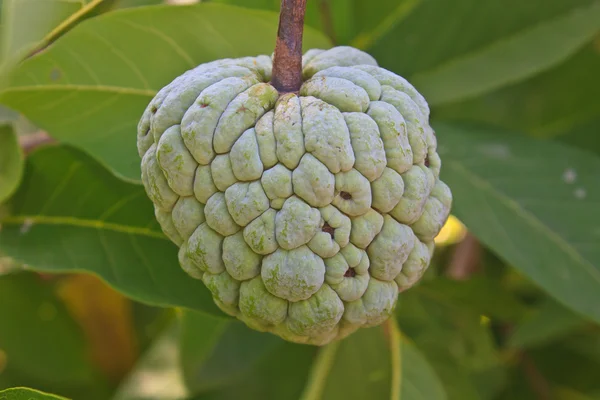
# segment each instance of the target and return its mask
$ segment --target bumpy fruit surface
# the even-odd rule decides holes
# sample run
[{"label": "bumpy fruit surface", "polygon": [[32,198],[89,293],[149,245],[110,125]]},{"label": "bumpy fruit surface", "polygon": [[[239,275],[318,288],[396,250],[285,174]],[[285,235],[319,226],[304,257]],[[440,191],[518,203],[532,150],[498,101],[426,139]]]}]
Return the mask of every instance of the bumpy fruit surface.
[{"label": "bumpy fruit surface", "polygon": [[188,71],[163,88],[149,104],[138,126],[138,147],[142,162],[142,180],[164,233],[179,247],[179,264],[191,277],[202,280],[221,309],[255,329],[272,332],[289,341],[319,345],[345,337],[357,329],[381,324],[393,313],[399,292],[412,286],[427,269],[434,249],[434,240],[450,213],[452,198],[449,188],[439,179],[440,165],[434,132],[429,125],[429,108],[424,98],[405,79],[379,67],[371,56],[351,47],[338,47],[328,50],[309,50],[303,57],[303,84],[298,94],[280,94],[270,83],[272,64],[270,56],[218,60]]}]

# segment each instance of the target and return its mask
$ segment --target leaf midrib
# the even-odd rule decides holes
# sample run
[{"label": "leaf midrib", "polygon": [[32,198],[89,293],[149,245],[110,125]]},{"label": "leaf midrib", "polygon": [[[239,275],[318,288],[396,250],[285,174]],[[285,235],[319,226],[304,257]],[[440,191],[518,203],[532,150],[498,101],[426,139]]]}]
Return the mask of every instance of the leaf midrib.
[{"label": "leaf midrib", "polygon": [[102,220],[86,219],[64,216],[27,215],[26,215],[21,215],[17,216],[8,216],[0,221],[0,225],[30,225],[67,226],[71,227],[95,229],[148,237],[159,239],[167,240],[166,236],[161,232],[156,231],[146,228],[129,226],[121,224],[108,222]]},{"label": "leaf midrib", "polygon": [[496,188],[488,181],[484,178],[479,176],[458,161],[452,160],[447,160],[446,165],[466,177],[466,179],[479,188],[481,191],[489,193],[505,206],[512,210],[526,222],[533,229],[539,232],[550,241],[554,243],[565,253],[576,262],[596,281],[600,284],[600,271],[596,270],[590,260],[586,258],[575,248],[558,233],[552,230],[540,220],[537,216],[521,206],[518,202],[506,195]]}]

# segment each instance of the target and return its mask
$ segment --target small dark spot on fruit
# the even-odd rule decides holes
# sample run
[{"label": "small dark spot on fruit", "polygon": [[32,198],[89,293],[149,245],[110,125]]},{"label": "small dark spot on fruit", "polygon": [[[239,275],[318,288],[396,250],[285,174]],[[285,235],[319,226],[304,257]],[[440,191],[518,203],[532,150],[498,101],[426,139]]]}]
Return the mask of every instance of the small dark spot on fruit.
[{"label": "small dark spot on fruit", "polygon": [[427,168],[428,166],[429,168],[430,164],[428,156],[425,158],[424,164]]},{"label": "small dark spot on fruit", "polygon": [[157,108],[156,106],[152,106],[151,109],[151,113],[154,114],[157,112]]},{"label": "small dark spot on fruit", "polygon": [[322,231],[328,233],[329,233],[332,238],[334,237],[334,231],[336,230],[327,223],[325,223],[322,228]]},{"label": "small dark spot on fruit", "polygon": [[208,105],[209,104],[203,103],[199,106],[202,108],[206,108]]},{"label": "small dark spot on fruit", "polygon": [[355,277],[356,275],[356,273],[354,269],[352,268],[350,268],[345,272],[344,277]]},{"label": "small dark spot on fruit", "polygon": [[341,199],[348,200],[352,199],[352,197],[350,193],[343,191],[339,193],[341,194],[339,195],[343,198]]}]

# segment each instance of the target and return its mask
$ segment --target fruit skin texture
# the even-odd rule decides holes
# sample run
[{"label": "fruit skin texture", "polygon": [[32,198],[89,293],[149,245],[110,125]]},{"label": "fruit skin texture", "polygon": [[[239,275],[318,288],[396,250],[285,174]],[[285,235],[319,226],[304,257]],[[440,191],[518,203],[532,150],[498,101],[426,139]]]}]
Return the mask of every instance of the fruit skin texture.
[{"label": "fruit skin texture", "polygon": [[303,84],[298,94],[280,94],[270,84],[272,62],[268,56],[220,60],[201,65],[181,75],[163,89],[151,101],[139,122],[137,142],[142,164],[142,180],[163,232],[179,247],[179,263],[191,277],[202,280],[223,312],[242,320],[253,329],[274,333],[291,342],[322,345],[347,336],[359,328],[379,325],[392,315],[399,293],[415,284],[427,269],[434,250],[434,239],[449,215],[452,199],[450,189],[439,179],[440,165],[435,135],[429,124],[429,108],[424,98],[404,79],[378,66],[372,56],[351,47],[338,47],[327,50],[312,49],[303,56]]}]

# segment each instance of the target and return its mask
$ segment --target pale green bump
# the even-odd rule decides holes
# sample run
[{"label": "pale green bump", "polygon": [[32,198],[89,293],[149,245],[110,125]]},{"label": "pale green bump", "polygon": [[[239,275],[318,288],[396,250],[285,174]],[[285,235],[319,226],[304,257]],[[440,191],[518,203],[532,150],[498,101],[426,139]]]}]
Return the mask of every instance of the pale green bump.
[{"label": "pale green bump", "polygon": [[197,279],[202,279],[204,272],[189,258],[188,253],[188,248],[187,242],[184,242],[179,249],[178,254],[178,260],[181,267],[190,277]]},{"label": "pale green bump", "polygon": [[335,179],[333,174],[318,160],[312,155],[307,153],[302,158],[297,168],[293,171],[292,180],[294,193],[304,200],[313,207],[322,207],[330,204],[334,197],[335,185]]},{"label": "pale green bump", "polygon": [[271,80],[272,66],[272,61],[270,56],[264,55],[260,55],[255,57],[244,57],[235,59],[231,59],[235,62],[235,64],[247,67],[247,68],[255,70],[260,76],[263,82],[267,82]]},{"label": "pale green bump", "polygon": [[309,62],[316,56],[321,53],[325,51],[327,51],[323,49],[310,49],[304,53],[302,57],[302,65],[303,67]]},{"label": "pale green bump", "polygon": [[302,113],[302,130],[304,134],[304,144],[307,152],[311,153],[329,169],[333,173],[350,170],[354,164],[355,158],[350,139],[350,134],[342,113],[335,107],[313,97],[301,97]]},{"label": "pale green bump", "polygon": [[339,334],[339,327],[336,325],[331,329],[322,333],[318,334],[314,336],[310,336],[306,343],[311,345],[318,346],[323,346],[329,343],[337,338]]},{"label": "pale green bump", "polygon": [[264,168],[270,168],[278,163],[277,154],[277,144],[275,138],[273,125],[274,111],[269,111],[258,120],[255,127],[255,131],[259,149],[260,157],[263,164]]},{"label": "pale green bump", "polygon": [[223,311],[232,314],[236,314],[239,299],[240,289],[240,282],[236,280],[225,271],[217,274],[208,273],[204,273],[202,280],[211,293],[218,304],[220,303],[226,307]]},{"label": "pale green bump", "polygon": [[332,289],[337,293],[341,300],[348,302],[354,301],[362,297],[367,288],[370,278],[369,273],[363,274],[357,274],[353,276],[351,275],[343,278],[341,282],[338,284],[331,285]]},{"label": "pale green bump", "polygon": [[330,227],[334,229],[333,240],[341,247],[345,247],[349,243],[351,231],[351,222],[350,218],[341,212],[334,206],[328,205],[328,206],[320,208],[322,218]]},{"label": "pale green bump", "polygon": [[308,243],[320,228],[322,224],[319,210],[311,207],[307,204],[295,196],[286,200],[279,212],[278,210],[275,220],[275,229],[277,242],[281,248],[288,250],[293,249]]},{"label": "pale green bump", "polygon": [[318,72],[312,78],[323,76],[341,78],[351,81],[356,85],[364,89],[368,94],[370,100],[373,101],[379,100],[381,95],[381,85],[373,76],[366,72],[350,67],[334,66]]},{"label": "pale green bump", "polygon": [[241,283],[239,303],[239,308],[244,317],[265,325],[278,325],[286,319],[288,310],[288,301],[273,295],[266,288],[260,276]]},{"label": "pale green bump", "polygon": [[416,239],[414,234],[410,227],[399,223],[387,214],[384,218],[384,223],[381,231],[369,246],[367,250],[370,261],[370,272],[371,276],[380,280],[388,281],[392,280],[400,273],[403,264],[407,259],[415,244]]},{"label": "pale green bump", "polygon": [[[370,279],[369,270],[370,262],[366,252],[352,245],[349,245],[342,249],[340,254],[344,261],[336,260],[335,264],[338,268],[332,268],[332,272],[326,271],[332,276],[330,280],[335,282],[327,281],[340,297],[343,301],[348,302],[359,299],[365,292]],[[328,269],[329,267],[328,260],[324,260]]]},{"label": "pale green bump", "polygon": [[352,244],[350,244],[341,250],[341,253],[345,260],[347,261],[348,265],[355,269],[357,273],[362,274],[367,273],[370,263],[369,258],[365,250],[361,249],[357,247]]},{"label": "pale green bump", "polygon": [[212,85],[205,89],[185,113],[182,119],[181,126],[181,134],[184,142],[197,162],[202,165],[207,165],[211,162],[215,155],[213,147],[213,140],[214,132],[221,116],[226,108],[233,99],[252,85],[258,83],[257,78],[253,75],[241,78],[239,77],[232,77],[226,78]]},{"label": "pale green bump", "polygon": [[334,285],[339,284],[344,280],[344,276],[350,267],[349,267],[348,263],[344,257],[341,253],[338,253],[332,257],[324,259],[325,269],[326,267],[325,278],[325,282],[330,285]]},{"label": "pale green bump", "polygon": [[413,154],[408,139],[406,124],[402,116],[395,107],[387,103],[380,101],[370,102],[369,108],[366,113],[377,123],[384,146],[387,162],[387,166],[401,174],[412,167]]},{"label": "pale green bump", "polygon": [[211,167],[208,165],[199,165],[196,170],[193,189],[195,198],[204,205],[212,195],[218,191],[218,188],[214,184],[211,171]]},{"label": "pale green bump", "polygon": [[213,146],[216,153],[220,154],[228,152],[236,141],[248,128],[253,127],[263,114],[272,109],[278,97],[278,92],[274,87],[266,83],[258,83],[240,94],[227,106],[220,119],[215,130],[213,141]]},{"label": "pale green bump", "polygon": [[433,240],[441,230],[449,215],[451,202],[451,193],[447,186],[442,182],[438,180],[430,198],[426,201],[423,212],[419,219],[411,225],[414,232],[422,241],[428,242]]},{"label": "pale green bump", "polygon": [[370,181],[374,181],[380,177],[386,166],[386,156],[383,142],[380,136],[377,124],[374,120],[364,113],[344,113],[344,117],[350,133],[351,141],[356,160],[353,168],[357,170]]},{"label": "pale green bump", "polygon": [[414,285],[422,276],[428,267],[431,259],[431,254],[426,244],[418,240],[417,240],[414,247],[405,263],[404,263],[401,271],[394,279],[398,286],[400,291],[406,290]]},{"label": "pale green bump", "polygon": [[244,239],[248,245],[255,253],[265,255],[274,252],[278,246],[275,233],[275,223],[276,211],[272,209],[269,209],[245,227],[243,231]]},{"label": "pale green bump", "polygon": [[340,250],[339,244],[335,242],[329,233],[321,231],[316,233],[308,243],[308,247],[316,254],[322,258],[332,257],[334,255]]},{"label": "pale green bump", "polygon": [[250,279],[260,275],[261,257],[253,251],[246,243],[244,239],[244,235],[241,231],[233,235],[225,238],[223,244],[223,259],[227,272],[235,279],[240,281]]},{"label": "pale green bump", "polygon": [[384,219],[382,215],[370,208],[367,212],[360,216],[351,218],[352,227],[350,237],[351,243],[360,248],[366,249],[383,227]]},{"label": "pale green bump", "polygon": [[427,159],[428,167],[432,172],[433,175],[435,179],[439,179],[440,169],[441,171],[441,161],[440,157],[436,151],[431,149],[429,150]]},{"label": "pale green bump", "polygon": [[226,236],[232,235],[240,230],[241,228],[230,215],[226,202],[225,193],[217,192],[210,198],[205,206],[204,212],[205,212],[206,223],[213,229],[221,235]]},{"label": "pale green bump", "polygon": [[404,182],[402,176],[392,169],[386,167],[380,177],[371,183],[372,201],[372,207],[383,213],[388,213],[398,204],[404,193]]},{"label": "pale green bump", "polygon": [[241,226],[245,226],[269,208],[269,201],[259,181],[249,183],[245,182],[237,183],[229,187],[225,192],[225,197],[228,210],[234,221]]},{"label": "pale green bump", "polygon": [[403,196],[398,203],[389,213],[399,222],[410,225],[414,223],[421,216],[424,207],[433,187],[433,174],[425,166],[414,166],[408,171],[401,175],[404,182],[404,192]]},{"label": "pale green bump", "polygon": [[336,293],[327,284],[323,284],[317,292],[308,299],[290,303],[288,318],[287,317],[286,324],[290,332],[303,336],[316,336],[331,331],[337,324],[343,315],[344,309],[344,305]]},{"label": "pale green bump", "polygon": [[141,159],[154,142],[154,138],[150,131],[150,121],[152,113],[152,101],[147,107],[142,115],[137,127],[137,143],[138,154]]},{"label": "pale green bump", "polygon": [[305,152],[304,143],[304,137],[302,129],[302,118],[300,100],[296,95],[291,93],[281,96],[275,106],[273,121],[274,136],[276,141],[276,153],[278,160],[288,168],[293,170],[298,164],[302,156]]},{"label": "pale green bump", "polygon": [[391,316],[395,308],[398,296],[398,285],[393,281],[381,281],[372,277],[369,281],[367,289],[361,298],[345,304],[345,311],[342,320],[346,323],[352,325],[361,325],[364,327],[369,327],[379,325]]},{"label": "pale green bump", "polygon": [[198,165],[187,149],[181,138],[179,125],[175,125],[165,131],[157,145],[156,158],[164,173],[168,183],[172,190],[181,196],[189,196],[193,195],[193,184],[196,168]]},{"label": "pale green bump", "polygon": [[[283,165],[281,164],[277,164],[272,168],[264,172],[261,178],[261,184],[267,196],[271,201],[271,207],[278,209],[282,206],[285,200],[293,195],[292,172]],[[273,204],[274,201],[279,201],[281,204]]]},{"label": "pale green bump", "polygon": [[198,226],[205,221],[204,210],[204,206],[192,196],[187,197],[180,197],[180,198],[175,205],[172,211],[172,217],[173,223],[178,232],[183,239],[187,240]]},{"label": "pale green bump", "polygon": [[269,292],[278,297],[284,299],[294,302],[307,299],[319,290],[324,282],[325,268],[323,260],[312,252],[307,246],[302,246],[292,250],[278,249],[273,253],[264,257],[261,270],[261,275],[266,288]]},{"label": "pale green bump", "polygon": [[170,187],[161,168],[156,159],[156,144],[153,144],[144,156],[141,163],[142,179],[143,185],[148,196],[155,206],[164,211],[170,211],[179,197]]},{"label": "pale green bump", "polygon": [[431,192],[431,196],[436,198],[443,204],[446,209],[450,210],[452,205],[453,197],[450,189],[442,180],[437,180]]},{"label": "pale green bump", "polygon": [[364,112],[368,107],[370,99],[366,91],[361,87],[348,80],[336,77],[322,76],[314,77],[303,83],[300,89],[300,96],[312,96],[320,99],[334,106],[343,112]]},{"label": "pale green bump", "polygon": [[387,102],[395,107],[403,117],[406,123],[409,142],[413,153],[413,164],[422,163],[427,155],[428,146],[426,140],[425,126],[427,123],[422,115],[420,110],[408,94],[396,90],[390,86],[384,85],[382,92],[381,101]]},{"label": "pale green bump", "polygon": [[233,184],[237,182],[237,180],[233,172],[230,158],[228,154],[222,154],[216,156],[213,160],[210,168],[213,182],[217,189],[223,192],[229,187]]},{"label": "pale green bump", "polygon": [[155,217],[157,221],[161,227],[162,232],[174,243],[179,246],[183,243],[184,239],[180,235],[173,222],[172,213],[168,211],[164,211],[157,207],[154,207]]},{"label": "pale green bump", "polygon": [[240,138],[236,141],[231,150],[230,157],[233,172],[237,179],[241,181],[250,181],[260,179],[263,172],[263,165],[260,157],[258,145],[254,128],[250,128],[244,132]]},{"label": "pale green bump", "polygon": [[421,111],[421,112],[427,121],[429,119],[430,111],[429,107],[424,97],[404,78],[392,72],[380,67],[369,65],[357,65],[352,68],[355,68],[364,71],[368,73],[380,82],[381,85],[389,85],[395,89],[408,94],[417,105]]},{"label": "pale green bump", "polygon": [[311,58],[307,59],[306,63],[303,67],[303,78],[306,79],[311,77],[318,72],[334,66],[350,66],[366,64],[366,65],[377,66],[376,60],[370,55],[353,47],[347,46],[337,46],[317,54],[313,53]]},{"label": "pale green bump", "polygon": [[206,67],[201,69],[191,70],[181,76],[180,79],[172,83],[172,87],[160,106],[152,117],[153,133],[156,143],[167,129],[172,126],[180,123],[185,113],[204,89],[228,77],[241,77],[253,75],[253,72],[246,68],[233,65],[221,68],[214,68]]},{"label": "pale green bump", "polygon": [[311,338],[308,336],[304,336],[295,334],[289,330],[287,324],[283,323],[273,327],[272,332],[287,341],[294,342],[292,343],[307,344]]},{"label": "pale green bump", "polygon": [[214,274],[220,273],[224,271],[225,267],[222,260],[222,249],[223,237],[209,227],[208,223],[203,223],[193,233],[188,240],[187,247],[187,256],[200,270]]},{"label": "pale green bump", "polygon": [[355,169],[351,169],[350,171],[337,173],[335,176],[335,185],[336,195],[332,203],[335,206],[344,213],[350,216],[358,216],[364,214],[370,209],[372,200],[371,193],[371,187],[369,181]]}]

